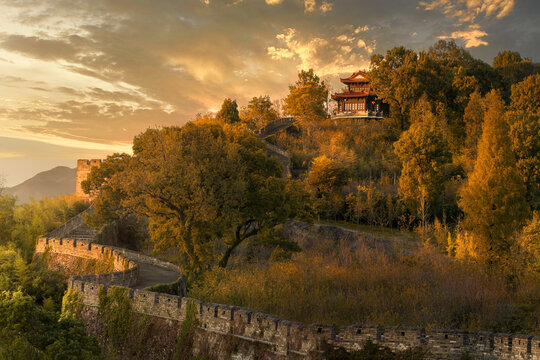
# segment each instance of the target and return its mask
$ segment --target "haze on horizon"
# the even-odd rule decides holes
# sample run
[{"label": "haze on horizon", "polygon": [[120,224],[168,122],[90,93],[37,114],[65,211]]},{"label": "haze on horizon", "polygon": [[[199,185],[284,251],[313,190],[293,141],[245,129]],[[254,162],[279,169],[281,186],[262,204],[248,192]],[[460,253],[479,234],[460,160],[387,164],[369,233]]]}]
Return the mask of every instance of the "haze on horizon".
[{"label": "haze on horizon", "polygon": [[183,124],[196,116],[218,108],[225,97],[235,98],[243,106],[253,96],[270,95],[273,100],[283,97],[300,69],[312,68],[338,90],[337,78],[368,66],[371,55],[401,45],[417,50],[426,49],[440,39],[453,39],[476,57],[490,63],[499,50],[513,50],[537,62],[540,57],[538,16],[540,4],[537,0],[393,0],[386,1],[330,0],[167,0],[159,1],[101,0],[91,1],[53,0],[37,5],[33,0],[0,0],[2,26],[0,37],[0,172],[6,179],[6,185],[13,186],[38,172],[60,165],[75,167],[77,158],[100,158],[114,152],[130,151],[132,137],[149,127]]}]

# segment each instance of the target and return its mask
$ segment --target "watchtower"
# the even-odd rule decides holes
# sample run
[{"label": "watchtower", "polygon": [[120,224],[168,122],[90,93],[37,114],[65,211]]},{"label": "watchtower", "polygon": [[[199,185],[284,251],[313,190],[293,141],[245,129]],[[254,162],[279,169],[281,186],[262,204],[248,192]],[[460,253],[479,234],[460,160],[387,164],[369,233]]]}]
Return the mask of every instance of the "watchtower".
[{"label": "watchtower", "polygon": [[77,162],[77,173],[76,190],[75,195],[81,198],[90,199],[92,198],[83,192],[81,185],[82,182],[87,179],[88,175],[93,167],[101,167],[102,159],[90,159],[92,160],[84,159],[78,159]]}]

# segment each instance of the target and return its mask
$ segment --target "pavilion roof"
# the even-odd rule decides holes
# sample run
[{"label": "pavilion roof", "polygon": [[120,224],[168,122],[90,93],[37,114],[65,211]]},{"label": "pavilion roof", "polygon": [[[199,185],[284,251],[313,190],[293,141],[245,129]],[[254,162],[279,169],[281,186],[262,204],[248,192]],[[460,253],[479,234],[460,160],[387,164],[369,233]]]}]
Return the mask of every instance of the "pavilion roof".
[{"label": "pavilion roof", "polygon": [[366,77],[366,73],[362,71],[358,71],[354,73],[349,77],[340,79],[342,83],[356,83],[369,82],[369,81]]}]

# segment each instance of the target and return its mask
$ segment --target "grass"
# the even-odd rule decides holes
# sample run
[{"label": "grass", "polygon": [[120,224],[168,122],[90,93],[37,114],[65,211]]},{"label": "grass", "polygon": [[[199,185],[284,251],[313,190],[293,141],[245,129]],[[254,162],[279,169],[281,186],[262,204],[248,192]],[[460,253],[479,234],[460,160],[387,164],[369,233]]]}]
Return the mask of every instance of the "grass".
[{"label": "grass", "polygon": [[[238,268],[225,270],[216,269],[205,274],[190,290],[189,296],[205,301],[245,307],[291,320],[307,323],[331,323],[339,325],[364,324],[415,326],[430,328],[458,328],[468,330],[505,331],[540,334],[540,305],[534,299],[540,299],[540,285],[524,279],[513,288],[507,288],[504,276],[495,271],[489,271],[475,263],[460,261],[441,254],[435,247],[421,246],[414,253],[392,254],[363,247],[353,249],[333,247],[321,243],[315,248],[296,254],[288,261],[250,263]],[[410,238],[404,236],[403,241],[408,242]]]},{"label": "grass", "polygon": [[322,225],[327,225],[338,226],[345,229],[356,231],[360,233],[368,234],[392,242],[396,250],[414,251],[418,250],[421,246],[422,241],[418,233],[412,231],[395,229],[386,227],[373,225],[359,224],[344,221],[322,220],[317,222]]}]

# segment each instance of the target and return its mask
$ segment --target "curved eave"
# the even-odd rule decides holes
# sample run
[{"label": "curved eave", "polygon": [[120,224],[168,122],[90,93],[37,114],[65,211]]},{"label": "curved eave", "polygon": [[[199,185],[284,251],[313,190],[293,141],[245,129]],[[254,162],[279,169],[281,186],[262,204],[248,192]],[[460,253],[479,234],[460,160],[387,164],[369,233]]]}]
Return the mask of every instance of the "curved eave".
[{"label": "curved eave", "polygon": [[359,92],[352,92],[348,93],[338,93],[331,95],[331,98],[335,100],[339,99],[348,98],[362,98],[372,96],[377,96],[373,93]]},{"label": "curved eave", "polygon": [[369,83],[369,80],[365,79],[364,80],[352,79],[340,79],[341,82],[347,84],[356,83],[361,84],[365,84]]}]

